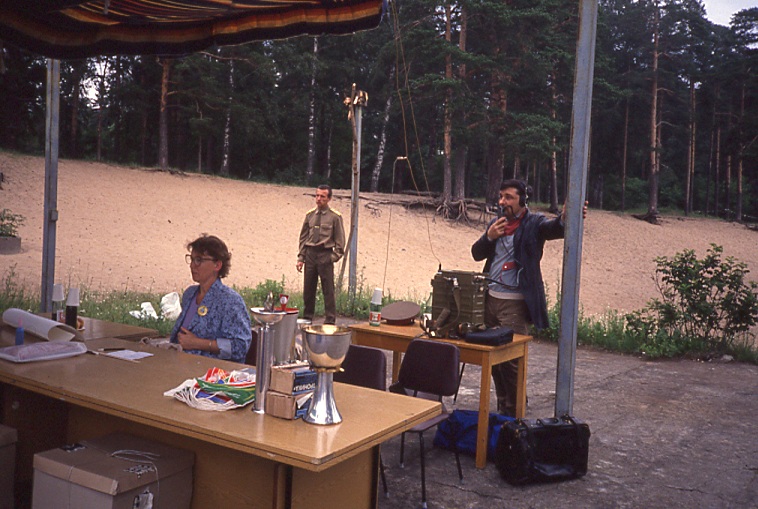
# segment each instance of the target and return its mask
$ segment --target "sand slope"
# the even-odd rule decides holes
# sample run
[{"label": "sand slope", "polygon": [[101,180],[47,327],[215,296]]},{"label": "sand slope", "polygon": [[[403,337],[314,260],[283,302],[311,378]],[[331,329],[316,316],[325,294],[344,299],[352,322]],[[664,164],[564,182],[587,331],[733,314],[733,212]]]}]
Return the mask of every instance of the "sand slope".
[{"label": "sand slope", "polygon": [[[313,189],[227,180],[203,175],[173,175],[151,170],[88,162],[61,160],[59,165],[56,281],[103,290],[126,288],[159,292],[180,291],[192,282],[184,258],[186,243],[205,231],[224,238],[233,254],[229,284],[252,286],[267,279],[284,280],[287,288],[301,289],[302,277],[295,270],[298,236],[305,212],[314,206]],[[590,209],[584,226],[580,303],[586,313],[597,314],[609,308],[625,311],[637,309],[657,294],[653,280],[655,256],[671,256],[684,249],[694,249],[701,258],[712,242],[724,246],[725,255],[747,262],[752,280],[758,280],[758,233],[736,224],[700,219],[666,218],[659,227],[620,214]],[[366,288],[381,287],[397,298],[425,299],[431,292],[430,282],[440,263],[444,269],[479,270],[482,265],[471,260],[470,247],[483,231],[484,224],[471,226],[452,223],[397,206],[378,205],[378,213],[362,205],[359,214],[357,277]],[[7,180],[0,192],[0,205],[28,218],[21,230],[23,251],[15,255],[0,255],[0,275],[12,270],[23,284],[38,288],[41,276],[44,181],[44,158],[0,153],[0,170]],[[561,278],[563,241],[548,242],[543,263],[543,273],[552,301]],[[349,232],[350,208],[349,190],[337,190],[331,205],[342,213]]]}]

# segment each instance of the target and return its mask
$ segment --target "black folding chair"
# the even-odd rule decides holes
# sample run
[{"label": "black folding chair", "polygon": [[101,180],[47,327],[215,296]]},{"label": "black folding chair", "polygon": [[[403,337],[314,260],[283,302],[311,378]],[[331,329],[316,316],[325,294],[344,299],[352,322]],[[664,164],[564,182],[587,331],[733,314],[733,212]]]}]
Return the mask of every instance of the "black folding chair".
[{"label": "black folding chair", "polygon": [[[380,349],[352,344],[349,348],[348,352],[341,366],[343,371],[334,373],[333,381],[384,391],[386,390],[387,368],[387,362],[384,352]],[[385,497],[389,496],[383,462],[380,454],[379,458],[380,472]]]},{"label": "black folding chair", "polygon": [[[456,392],[458,385],[459,350],[454,344],[420,339],[414,339],[409,345],[402,361],[398,378],[398,386],[415,397],[433,398],[441,402],[444,396],[453,396]],[[403,433],[401,437],[401,445],[400,462],[403,467],[405,439],[406,433],[415,433],[419,435],[422,491],[422,508],[427,509],[424,450],[424,432],[435,427],[441,422],[448,418],[449,414],[443,403],[443,413],[418,425]],[[458,451],[456,449],[455,456],[459,479],[464,480]]]}]

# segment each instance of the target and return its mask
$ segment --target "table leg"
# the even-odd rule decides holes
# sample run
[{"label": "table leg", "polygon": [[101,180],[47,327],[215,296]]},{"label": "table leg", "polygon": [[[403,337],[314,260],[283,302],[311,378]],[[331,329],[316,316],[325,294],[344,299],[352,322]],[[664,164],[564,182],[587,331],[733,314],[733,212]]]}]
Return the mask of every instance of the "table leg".
[{"label": "table leg", "polygon": [[488,356],[482,364],[479,400],[479,411],[477,431],[476,454],[476,467],[481,469],[486,468],[489,414],[492,365]]},{"label": "table leg", "polygon": [[402,359],[402,352],[393,351],[392,374],[392,382],[397,382],[399,375],[400,368]]},{"label": "table leg", "polygon": [[522,418],[525,416],[526,408],[526,394],[527,372],[528,350],[528,345],[524,343],[523,350],[523,355],[519,357],[517,363],[518,367],[517,376],[516,414],[516,418]]}]

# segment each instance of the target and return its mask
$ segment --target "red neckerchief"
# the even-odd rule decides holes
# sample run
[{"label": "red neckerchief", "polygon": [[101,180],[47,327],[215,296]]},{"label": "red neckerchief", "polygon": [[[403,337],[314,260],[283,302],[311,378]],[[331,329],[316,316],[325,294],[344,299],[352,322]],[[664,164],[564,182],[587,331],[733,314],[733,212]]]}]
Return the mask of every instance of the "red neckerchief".
[{"label": "red neckerchief", "polygon": [[521,216],[514,220],[507,221],[505,225],[505,230],[504,235],[509,236],[513,235],[520,224],[521,220],[526,214],[522,214]]}]

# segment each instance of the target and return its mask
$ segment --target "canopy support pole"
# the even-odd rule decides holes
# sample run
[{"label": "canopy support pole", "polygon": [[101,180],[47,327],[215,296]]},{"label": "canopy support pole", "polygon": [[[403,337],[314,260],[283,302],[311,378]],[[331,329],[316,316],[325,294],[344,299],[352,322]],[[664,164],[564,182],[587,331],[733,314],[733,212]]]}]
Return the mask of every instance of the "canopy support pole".
[{"label": "canopy support pole", "polygon": [[586,181],[589,159],[589,147],[596,33],[598,8],[598,0],[580,0],[580,19],[577,43],[571,127],[570,162],[568,184],[568,195],[566,200],[565,233],[561,300],[560,331],[557,369],[555,411],[555,417],[573,413],[573,395],[578,323],[578,307],[583,231],[583,210],[586,193]]},{"label": "canopy support pole", "polygon": [[44,209],[43,222],[43,248],[42,271],[40,293],[41,297],[40,312],[49,313],[52,309],[52,293],[55,276],[56,228],[58,218],[57,201],[58,159],[59,149],[59,114],[60,92],[60,61],[56,59],[47,59],[46,113],[45,171]]}]

